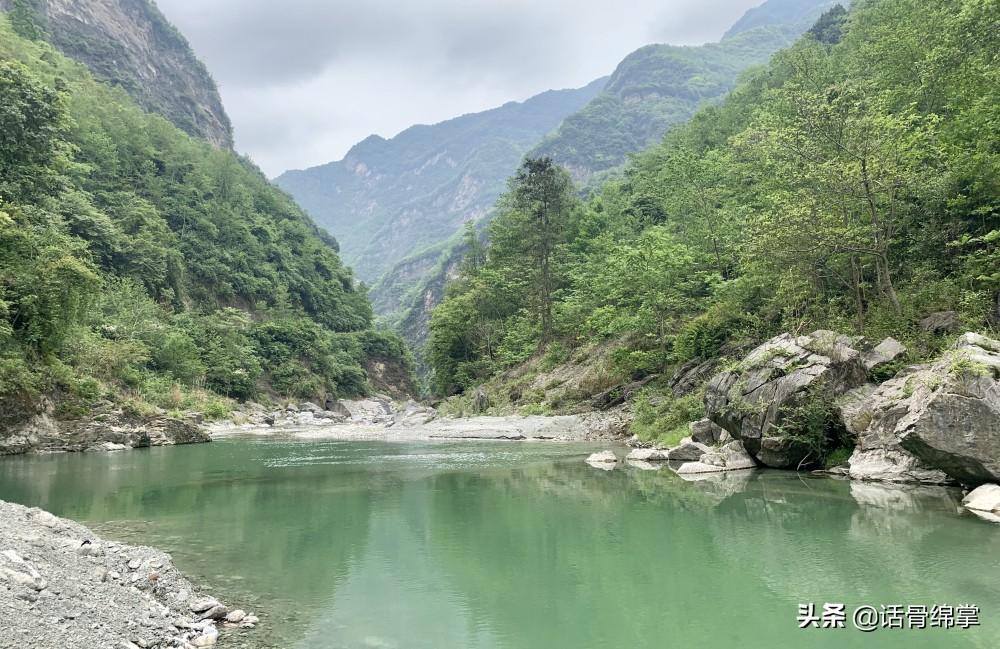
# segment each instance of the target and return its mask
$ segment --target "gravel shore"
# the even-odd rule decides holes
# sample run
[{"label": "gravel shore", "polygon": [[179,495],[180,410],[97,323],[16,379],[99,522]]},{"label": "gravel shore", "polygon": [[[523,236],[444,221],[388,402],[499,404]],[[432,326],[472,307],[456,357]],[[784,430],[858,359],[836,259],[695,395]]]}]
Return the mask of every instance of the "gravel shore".
[{"label": "gravel shore", "polygon": [[257,622],[257,618],[240,610],[232,610],[200,592],[173,566],[169,555],[152,548],[114,543],[97,538],[88,528],[38,509],[0,501],[0,649],[118,649],[213,646],[227,635],[247,633]]}]

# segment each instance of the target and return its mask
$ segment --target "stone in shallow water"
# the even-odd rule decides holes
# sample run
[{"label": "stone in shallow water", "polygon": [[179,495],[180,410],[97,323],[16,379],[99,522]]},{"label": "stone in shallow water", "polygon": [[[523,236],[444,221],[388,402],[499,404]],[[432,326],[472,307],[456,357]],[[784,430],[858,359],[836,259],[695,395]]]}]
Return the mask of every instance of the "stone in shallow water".
[{"label": "stone in shallow water", "polygon": [[671,449],[668,454],[669,460],[674,461],[687,461],[696,462],[700,460],[704,454],[711,450],[707,445],[696,442],[688,441],[675,448]]},{"label": "stone in shallow water", "polygon": [[676,470],[678,474],[685,475],[749,469],[756,467],[756,463],[743,446],[741,442],[735,440],[715,449],[710,449],[702,455],[699,461],[685,463]]},{"label": "stone in shallow water", "polygon": [[668,460],[668,449],[646,448],[636,448],[631,451],[625,459],[629,461],[642,461],[646,462],[663,461]]},{"label": "stone in shallow water", "polygon": [[1000,486],[993,484],[984,484],[972,491],[963,498],[963,505],[967,508],[971,510],[996,513],[1000,513]]},{"label": "stone in shallow water", "polygon": [[226,621],[232,623],[239,623],[246,617],[246,613],[241,609],[237,609],[232,611],[226,615]]},{"label": "stone in shallow water", "polygon": [[192,602],[189,607],[192,612],[197,613],[202,613],[211,609],[219,605],[219,601],[212,597],[203,597]]},{"label": "stone in shallow water", "polygon": [[617,463],[617,458],[614,452],[610,450],[604,450],[606,451],[597,452],[590,455],[586,461],[589,463]]},{"label": "stone in shallow water", "polygon": [[861,339],[821,330],[805,336],[780,335],[756,348],[736,366],[713,376],[706,389],[705,412],[709,419],[743,442],[747,451],[761,464],[777,468],[795,468],[812,455],[810,447],[783,432],[786,421],[806,399],[823,399],[831,402],[850,390],[864,384],[868,375],[858,350]]},{"label": "stone in shallow water", "polygon": [[626,459],[626,463],[633,468],[645,471],[657,471],[663,468],[664,464],[660,462],[651,462],[642,460]]}]

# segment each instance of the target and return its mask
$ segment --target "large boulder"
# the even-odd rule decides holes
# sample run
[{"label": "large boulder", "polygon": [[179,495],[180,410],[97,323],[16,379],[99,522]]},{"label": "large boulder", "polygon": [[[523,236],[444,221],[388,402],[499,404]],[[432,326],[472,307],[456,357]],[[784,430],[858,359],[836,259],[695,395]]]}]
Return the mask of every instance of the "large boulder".
[{"label": "large boulder", "polygon": [[819,399],[832,403],[843,394],[867,382],[867,370],[861,356],[864,340],[840,335],[834,332],[821,330],[805,336],[780,335],[757,347],[738,365],[713,377],[706,390],[705,407],[707,417],[740,441],[752,457],[764,465],[777,468],[795,468],[811,456],[808,445],[787,434],[783,428],[796,408],[809,399]]},{"label": "large boulder", "polygon": [[[906,407],[893,409],[885,406],[889,403],[901,400],[906,382],[893,379],[880,386],[868,384],[848,392],[838,402],[840,416],[847,430],[857,441],[855,448],[849,460],[848,474],[852,479],[888,482],[913,482],[939,484],[951,482],[947,474],[925,463],[902,447],[893,433],[895,422],[906,413]],[[872,427],[875,411],[882,412],[879,425]],[[897,377],[907,377],[914,369],[910,368],[900,373]]]},{"label": "large boulder", "polygon": [[910,474],[922,481],[935,481],[941,472],[958,481],[969,484],[1000,481],[1000,342],[980,335],[968,333],[961,337],[954,347],[935,362],[910,368],[878,387],[847,425],[858,433],[858,445],[850,461],[852,477],[886,478],[870,475],[872,463],[882,462],[890,474]]}]

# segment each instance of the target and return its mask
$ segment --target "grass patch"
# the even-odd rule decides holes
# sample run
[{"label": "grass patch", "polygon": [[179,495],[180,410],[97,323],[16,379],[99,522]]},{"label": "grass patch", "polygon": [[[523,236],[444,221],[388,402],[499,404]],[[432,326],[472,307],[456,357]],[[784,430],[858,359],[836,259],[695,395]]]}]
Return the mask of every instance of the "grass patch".
[{"label": "grass patch", "polygon": [[703,396],[701,391],[677,398],[657,393],[649,389],[640,392],[634,400],[635,415],[630,430],[645,442],[652,442],[662,446],[677,446],[681,440],[689,434],[688,423],[702,418],[704,414]]}]

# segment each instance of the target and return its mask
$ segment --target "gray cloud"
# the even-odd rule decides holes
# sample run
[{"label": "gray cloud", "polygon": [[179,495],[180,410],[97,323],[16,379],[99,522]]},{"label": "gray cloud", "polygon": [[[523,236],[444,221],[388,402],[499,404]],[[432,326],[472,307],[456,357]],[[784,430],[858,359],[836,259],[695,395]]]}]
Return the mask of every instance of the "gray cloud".
[{"label": "gray cloud", "polygon": [[610,72],[623,56],[649,42],[695,44],[716,40],[745,10],[763,0],[493,0],[372,0],[350,2],[337,0],[157,0],[160,8],[188,38],[215,77],[235,126],[238,149],[249,154],[270,174],[340,159],[351,145],[373,132],[389,137],[413,123],[431,123],[527,97],[550,88],[577,87]]}]

